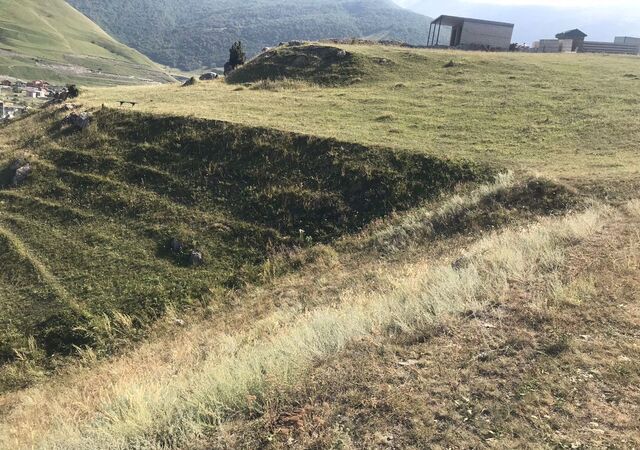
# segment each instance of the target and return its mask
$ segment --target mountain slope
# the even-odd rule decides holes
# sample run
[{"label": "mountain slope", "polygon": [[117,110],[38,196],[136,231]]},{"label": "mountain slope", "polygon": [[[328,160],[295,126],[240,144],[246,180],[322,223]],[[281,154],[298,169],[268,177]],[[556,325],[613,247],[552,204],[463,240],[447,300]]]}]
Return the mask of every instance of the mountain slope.
[{"label": "mountain slope", "polygon": [[389,0],[260,0],[249,2],[232,0],[69,0],[72,4],[120,40],[133,47],[160,63],[184,69],[192,69],[223,64],[228,59],[228,48],[234,40],[243,40],[250,54],[254,54],[263,47],[294,39],[312,39],[354,37],[374,37],[378,39],[395,39],[417,44],[426,43],[429,18],[400,8]]},{"label": "mountain slope", "polygon": [[90,84],[110,84],[145,80],[152,81],[169,81],[168,77],[150,60],[138,52],[116,41],[95,24],[63,0],[50,0],[45,3],[35,0],[0,0],[0,74],[20,78],[40,78],[59,82],[74,81]]}]

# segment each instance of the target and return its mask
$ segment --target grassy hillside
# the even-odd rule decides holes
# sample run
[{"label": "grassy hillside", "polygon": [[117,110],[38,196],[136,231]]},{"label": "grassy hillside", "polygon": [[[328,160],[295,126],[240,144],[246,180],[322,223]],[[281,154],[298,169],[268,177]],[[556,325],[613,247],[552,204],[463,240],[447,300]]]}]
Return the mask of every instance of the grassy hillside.
[{"label": "grassy hillside", "polygon": [[[39,350],[42,367],[51,368],[56,358],[74,353],[76,348],[86,346],[101,353],[110,352],[119,342],[143,334],[146,328],[169,310],[211,305],[219,307],[227,290],[239,288],[249,282],[259,283],[275,249],[331,241],[393,211],[406,209],[459,183],[488,179],[493,170],[471,164],[380,149],[375,151],[355,144],[202,120],[153,116],[104,110],[97,113],[92,129],[77,133],[61,124],[67,110],[42,112],[1,129],[0,136],[14,141],[0,158],[0,167],[7,168],[15,157],[30,161],[35,172],[26,185],[13,188],[10,173],[5,169],[0,180],[0,227],[1,263],[6,269],[0,277],[0,363],[21,366],[15,349],[28,350],[31,338]],[[29,373],[12,376],[8,368],[1,383],[6,389],[28,381]],[[191,249],[202,253],[205,263],[197,268],[189,263]],[[174,238],[183,244],[172,250]]]},{"label": "grassy hillside", "polygon": [[[560,55],[467,53],[410,49],[380,46],[341,46],[350,55],[308,75],[306,64],[288,69],[289,80],[282,82],[263,82],[242,86],[220,82],[201,83],[193,87],[166,86],[161,88],[137,88],[94,90],[84,99],[87,104],[113,106],[122,97],[138,101],[136,108],[147,112],[192,115],[334,138],[369,145],[377,145],[440,156],[473,158],[520,170],[535,171],[575,182],[626,189],[624,184],[637,179],[640,168],[636,145],[640,137],[640,115],[637,106],[640,101],[638,58],[596,55]],[[346,76],[347,86],[324,87],[313,83],[318,77]],[[250,63],[247,69],[264,78],[276,78],[279,71],[257,72]],[[296,49],[284,47],[278,52],[291,52]],[[301,77],[305,82],[291,82]],[[243,77],[239,72],[232,80]]]},{"label": "grassy hillside", "polygon": [[[0,267],[0,323],[0,449],[51,449],[404,448],[513,447],[556,448],[637,447],[640,370],[640,272],[638,126],[637,58],[601,56],[461,53],[376,46],[331,44],[335,49],[312,46],[279,48],[234,74],[229,81],[196,82],[193,86],[90,88],[77,101],[94,119],[84,132],[63,124],[69,106],[54,106],[0,128]],[[30,162],[33,172],[23,184],[13,185],[10,165],[17,157]],[[119,106],[122,98],[137,104]]]},{"label": "grassy hillside", "polygon": [[[616,210],[598,207],[564,218],[547,219],[530,227],[519,227],[478,239],[465,234],[412,246],[400,259],[383,259],[363,253],[339,253],[306,263],[302,271],[265,288],[233,296],[237,309],[232,315],[218,310],[205,320],[188,316],[185,330],[167,321],[163,335],[125,355],[98,365],[86,354],[85,368],[77,368],[58,383],[46,384],[4,399],[4,407],[10,411],[0,425],[6,448],[126,449],[131,447],[168,448],[362,448],[397,441],[399,446],[458,445],[462,442],[492,443],[497,446],[561,446],[579,442],[588,447],[606,443],[637,444],[634,421],[611,419],[632,417],[637,408],[637,349],[632,337],[638,330],[637,249],[638,202]],[[509,183],[486,188],[464,199],[468,205],[509,187]],[[602,273],[592,265],[606,254],[610,262]],[[606,300],[610,292],[626,303],[624,310]],[[440,204],[440,211],[457,211],[456,201]],[[379,233],[394,232],[394,225],[380,224]],[[594,397],[584,405],[585,388]],[[610,263],[625,260],[624,267]]]},{"label": "grassy hillside", "polygon": [[424,16],[402,9],[389,0],[262,0],[247,2],[234,0],[69,0],[72,4],[121,41],[137,49],[157,62],[189,71],[201,67],[221,67],[228,59],[228,49],[235,40],[242,40],[251,56],[264,47],[295,39],[370,37],[378,39],[393,39],[418,44],[426,44],[429,20]]},{"label": "grassy hillside", "polygon": [[0,0],[0,75],[24,79],[44,79],[56,82],[66,82],[75,81],[85,84],[139,84],[144,81],[169,81],[168,77],[145,56],[119,43],[63,0],[55,0],[44,3],[34,0]]}]

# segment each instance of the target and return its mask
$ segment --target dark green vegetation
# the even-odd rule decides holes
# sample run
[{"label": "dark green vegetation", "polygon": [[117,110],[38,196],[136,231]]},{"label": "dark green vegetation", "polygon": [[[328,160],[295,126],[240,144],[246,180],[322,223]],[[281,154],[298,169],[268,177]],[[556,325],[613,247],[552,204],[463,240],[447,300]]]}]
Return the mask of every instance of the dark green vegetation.
[{"label": "dark green vegetation", "polygon": [[72,81],[87,85],[140,84],[146,81],[166,82],[172,80],[162,70],[143,55],[114,40],[96,25],[62,0],[48,0],[44,2],[37,0],[0,0],[0,77],[7,76],[25,80],[42,79],[60,84]]},{"label": "dark green vegetation", "polygon": [[[0,275],[0,356],[2,364],[19,363],[20,352],[31,352],[31,359],[49,367],[55,355],[67,355],[86,345],[102,353],[143,333],[146,327],[170,308],[180,309],[222,301],[225,292],[249,282],[259,282],[272,249],[333,240],[395,210],[407,209],[461,183],[490,179],[493,171],[484,167],[422,155],[365,147],[333,140],[182,117],[163,117],[107,110],[97,111],[89,128],[80,132],[61,124],[66,111],[49,109],[0,129],[0,137],[11,142],[9,151],[2,151],[2,168],[18,156],[32,163],[33,174],[23,185],[12,187],[5,173],[0,192],[0,245],[3,271]],[[30,375],[5,368],[2,389],[22,384]],[[189,264],[189,250],[201,251],[205,263],[197,268]],[[181,249],[171,249],[173,239],[179,240]]]},{"label": "dark green vegetation", "polygon": [[358,80],[364,73],[365,62],[358,59],[366,59],[366,57],[347,52],[339,48],[325,45],[314,45],[288,46],[278,47],[263,53],[246,64],[229,74],[226,79],[228,83],[253,83],[267,80],[294,79],[326,85],[341,85],[350,84]]},{"label": "dark green vegetation", "polygon": [[246,55],[241,41],[237,41],[231,46],[230,51],[230,55],[228,63],[231,69],[233,70],[242,65],[246,64]]},{"label": "dark green vegetation", "polygon": [[294,39],[309,39],[362,37],[399,40],[415,44],[426,44],[429,18],[400,8],[389,0],[259,0],[255,1],[223,0],[69,0],[72,4],[117,38],[162,64],[189,70],[204,67],[222,66],[227,60],[229,44],[238,40],[243,42],[249,55],[254,55],[263,47]]}]

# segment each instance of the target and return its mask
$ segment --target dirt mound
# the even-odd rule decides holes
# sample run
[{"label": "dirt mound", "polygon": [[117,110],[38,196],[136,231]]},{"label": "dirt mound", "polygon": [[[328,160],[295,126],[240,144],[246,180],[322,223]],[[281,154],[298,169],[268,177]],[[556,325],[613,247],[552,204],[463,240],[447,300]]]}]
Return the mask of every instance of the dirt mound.
[{"label": "dirt mound", "polygon": [[273,80],[286,78],[297,79],[302,79],[312,82],[325,85],[350,84],[362,76],[364,71],[355,55],[337,47],[313,44],[285,45],[267,51],[258,56],[242,67],[234,71],[226,78],[229,83],[248,83],[266,80]]}]

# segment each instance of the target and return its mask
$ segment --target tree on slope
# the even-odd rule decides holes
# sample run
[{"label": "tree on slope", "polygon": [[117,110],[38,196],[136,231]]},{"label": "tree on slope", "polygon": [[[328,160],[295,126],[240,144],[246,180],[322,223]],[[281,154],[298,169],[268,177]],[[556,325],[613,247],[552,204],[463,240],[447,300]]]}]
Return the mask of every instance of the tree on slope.
[{"label": "tree on slope", "polygon": [[235,70],[238,67],[243,65],[246,61],[246,57],[243,46],[241,41],[237,41],[231,46],[230,51],[230,55],[228,63],[225,66],[225,75],[229,71]]}]

